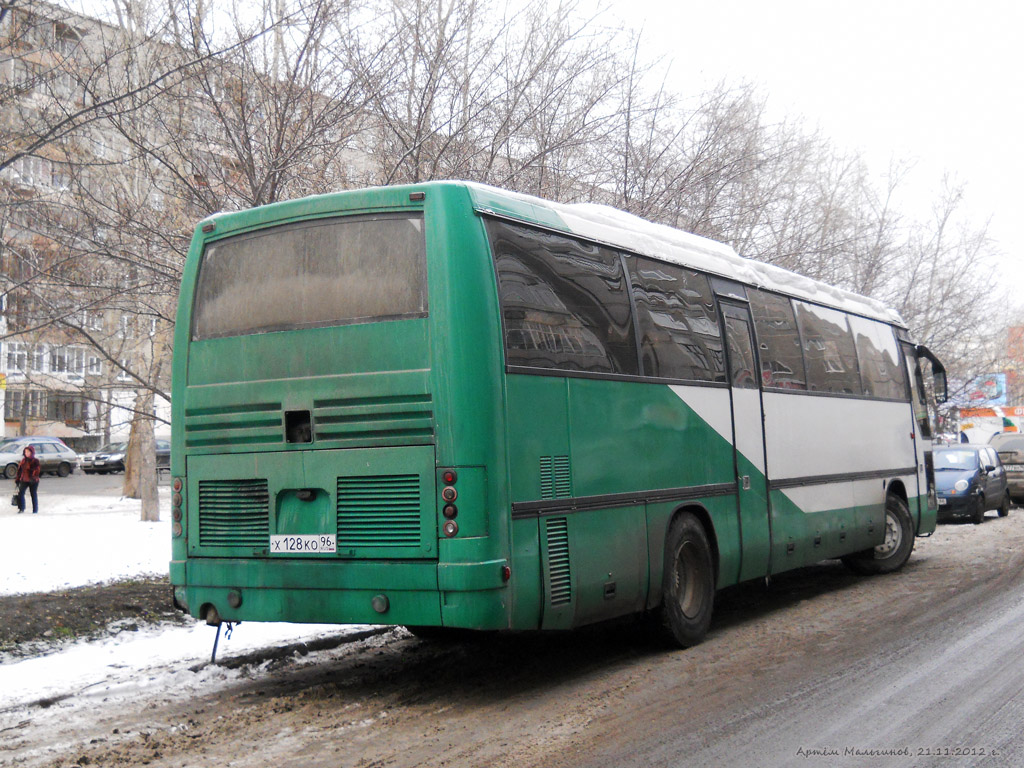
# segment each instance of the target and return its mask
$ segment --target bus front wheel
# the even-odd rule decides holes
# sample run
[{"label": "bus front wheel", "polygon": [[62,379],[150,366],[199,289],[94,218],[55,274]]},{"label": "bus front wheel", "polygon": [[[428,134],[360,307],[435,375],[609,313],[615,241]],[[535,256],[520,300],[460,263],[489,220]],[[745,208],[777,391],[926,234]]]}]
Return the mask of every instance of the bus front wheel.
[{"label": "bus front wheel", "polygon": [[914,544],[914,530],[913,521],[906,502],[894,493],[887,496],[885,512],[885,538],[881,544],[871,549],[844,557],[843,562],[856,573],[867,575],[890,573],[902,568],[910,557]]},{"label": "bus front wheel", "polygon": [[681,647],[690,647],[702,641],[709,628],[712,614],[715,588],[712,553],[705,529],[692,514],[682,514],[672,523],[666,540],[661,619],[669,638]]}]

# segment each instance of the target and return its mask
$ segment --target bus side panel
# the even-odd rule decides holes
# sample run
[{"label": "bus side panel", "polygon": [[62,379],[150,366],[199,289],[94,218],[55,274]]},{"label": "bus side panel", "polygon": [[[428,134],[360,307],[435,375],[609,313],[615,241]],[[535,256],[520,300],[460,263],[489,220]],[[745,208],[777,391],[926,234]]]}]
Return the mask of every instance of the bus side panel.
[{"label": "bus side panel", "polygon": [[[571,497],[571,483],[562,468],[568,465],[569,445],[566,380],[560,377],[509,375],[506,379],[509,484],[512,500],[524,501]],[[550,580],[541,583],[542,561],[546,562],[546,539],[539,532],[539,519],[535,516],[514,521],[512,525],[512,628],[535,629],[541,627],[541,614]]]},{"label": "bus side panel", "polygon": [[[864,550],[880,543],[884,537],[884,511],[887,483],[916,465],[913,440],[907,426],[907,403],[829,396],[766,392],[764,398],[768,474],[771,482],[773,540],[772,571],[776,573],[829,558]],[[916,486],[907,486],[908,495],[916,493]]]},{"label": "bus side panel", "polygon": [[[728,391],[722,388],[691,387],[702,398],[702,410],[719,410],[714,428],[684,401],[684,396],[663,385],[580,378],[558,380],[567,392],[570,451],[562,459],[564,482],[556,475],[553,484],[544,478],[543,458],[556,452],[521,440],[512,444],[514,498],[524,500],[571,497],[579,508],[559,519],[556,509],[540,521],[539,534],[546,602],[541,626],[553,628],[593,622],[641,610],[650,603],[652,570],[660,575],[663,544],[652,549],[652,539],[663,543],[663,529],[651,534],[644,505],[629,502],[643,499],[649,492],[671,490],[684,497],[688,490],[714,484],[725,488],[725,501],[717,500],[713,506],[727,516],[717,537],[721,558],[722,583],[734,583],[738,569],[740,544],[736,508],[732,447],[720,432],[729,429]],[[565,426],[564,415],[550,415],[559,408],[549,377],[509,376],[510,407],[520,401],[536,411],[538,402],[545,403],[538,413],[531,413],[530,425],[556,425],[559,435]],[[568,591],[568,604],[559,583],[563,578]],[[625,495],[620,505],[608,496]],[[660,523],[665,526],[667,512],[659,513]],[[510,408],[510,424],[516,424],[515,412]],[[561,551],[563,531],[567,552]],[[533,477],[516,477],[522,471]]]},{"label": "bus side panel", "polygon": [[509,594],[511,605],[510,628],[520,630],[539,629],[541,621],[541,607],[544,603],[544,586],[541,579],[541,547],[538,529],[538,519],[534,517],[512,521],[511,530],[512,543],[511,558],[512,581],[514,587]]},{"label": "bus side panel", "polygon": [[[658,384],[582,379],[569,379],[569,403],[571,411],[572,464],[575,496],[586,496],[658,489],[684,488],[721,483],[734,483],[732,445],[719,429],[729,430],[729,402],[727,389],[708,387],[670,387]],[[691,394],[701,397],[700,413],[688,400]]]},{"label": "bus side panel", "polygon": [[835,483],[772,491],[773,521],[780,532],[773,545],[773,574],[870,548],[880,543],[884,535],[884,497],[880,492],[882,480],[872,480],[871,496],[860,503],[854,493],[854,483]]},{"label": "bus side panel", "polygon": [[572,567],[580,576],[575,591],[575,606],[573,624],[578,626],[644,610],[648,588],[647,532],[644,505],[580,512],[569,517],[569,539]]}]

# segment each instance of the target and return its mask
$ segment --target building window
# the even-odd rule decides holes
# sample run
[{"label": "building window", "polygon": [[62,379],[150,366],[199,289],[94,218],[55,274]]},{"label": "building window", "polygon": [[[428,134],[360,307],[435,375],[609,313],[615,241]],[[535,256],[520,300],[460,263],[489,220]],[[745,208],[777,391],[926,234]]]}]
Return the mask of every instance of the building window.
[{"label": "building window", "polygon": [[66,373],[68,369],[67,348],[63,347],[53,346],[50,350],[50,372],[55,373]]},{"label": "building window", "polygon": [[83,398],[75,396],[56,396],[49,398],[47,405],[47,419],[75,423],[82,423],[87,410],[87,404]]},{"label": "building window", "polygon": [[33,348],[31,356],[31,371],[41,373],[46,371],[47,354],[48,350],[45,344],[38,344]]},{"label": "building window", "polygon": [[25,413],[26,401],[26,393],[21,390],[11,390],[9,394],[9,418],[20,419],[25,416],[32,418],[40,418],[45,414],[47,402],[46,393],[40,390],[32,390],[27,393],[27,413]]},{"label": "building window", "polygon": [[123,359],[121,362],[121,367],[115,380],[122,382],[129,382],[133,380],[133,378],[129,371],[129,360]]},{"label": "building window", "polygon": [[7,345],[7,370],[9,375],[14,376],[22,376],[26,373],[27,359],[27,354],[24,342],[9,342]]},{"label": "building window", "polygon": [[118,332],[118,336],[121,338],[132,338],[133,334],[132,323],[132,316],[125,314],[121,314]]},{"label": "building window", "polygon": [[61,347],[53,346],[50,351],[50,373],[66,373],[79,376],[84,375],[85,365],[85,348],[75,346]]},{"label": "building window", "polygon": [[103,313],[98,311],[83,310],[79,316],[78,321],[83,329],[92,330],[103,330]]},{"label": "building window", "polygon": [[90,375],[98,375],[102,374],[102,363],[99,357],[91,356],[88,359],[88,364],[87,373]]}]

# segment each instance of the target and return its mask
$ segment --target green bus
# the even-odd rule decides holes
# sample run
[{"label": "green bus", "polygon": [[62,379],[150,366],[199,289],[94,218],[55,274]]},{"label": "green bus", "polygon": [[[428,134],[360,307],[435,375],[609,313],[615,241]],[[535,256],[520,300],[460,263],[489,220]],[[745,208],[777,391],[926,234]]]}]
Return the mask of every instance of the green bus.
[{"label": "green bus", "polygon": [[898,314],[866,298],[739,256],[727,246],[597,205],[563,205],[468,182],[433,182],[327,194],[209,218],[198,224],[184,272],[175,335],[172,399],[172,580],[176,605],[206,622],[247,621],[396,624],[427,633],[438,628],[560,630],[631,614],[659,612],[670,637],[684,647],[700,641],[708,630],[716,590],[835,557],[866,574],[893,571],[908,561],[916,536],[933,533],[936,517],[922,360],[930,360],[937,392],[945,392],[944,371],[931,352],[912,343]]}]

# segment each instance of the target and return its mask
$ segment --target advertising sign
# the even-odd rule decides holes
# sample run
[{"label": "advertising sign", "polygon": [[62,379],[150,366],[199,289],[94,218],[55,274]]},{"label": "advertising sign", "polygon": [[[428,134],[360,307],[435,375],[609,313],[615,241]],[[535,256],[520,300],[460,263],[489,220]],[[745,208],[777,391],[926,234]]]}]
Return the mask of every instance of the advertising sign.
[{"label": "advertising sign", "polygon": [[993,373],[978,377],[971,381],[966,388],[966,407],[989,407],[1007,405],[1006,373]]}]

